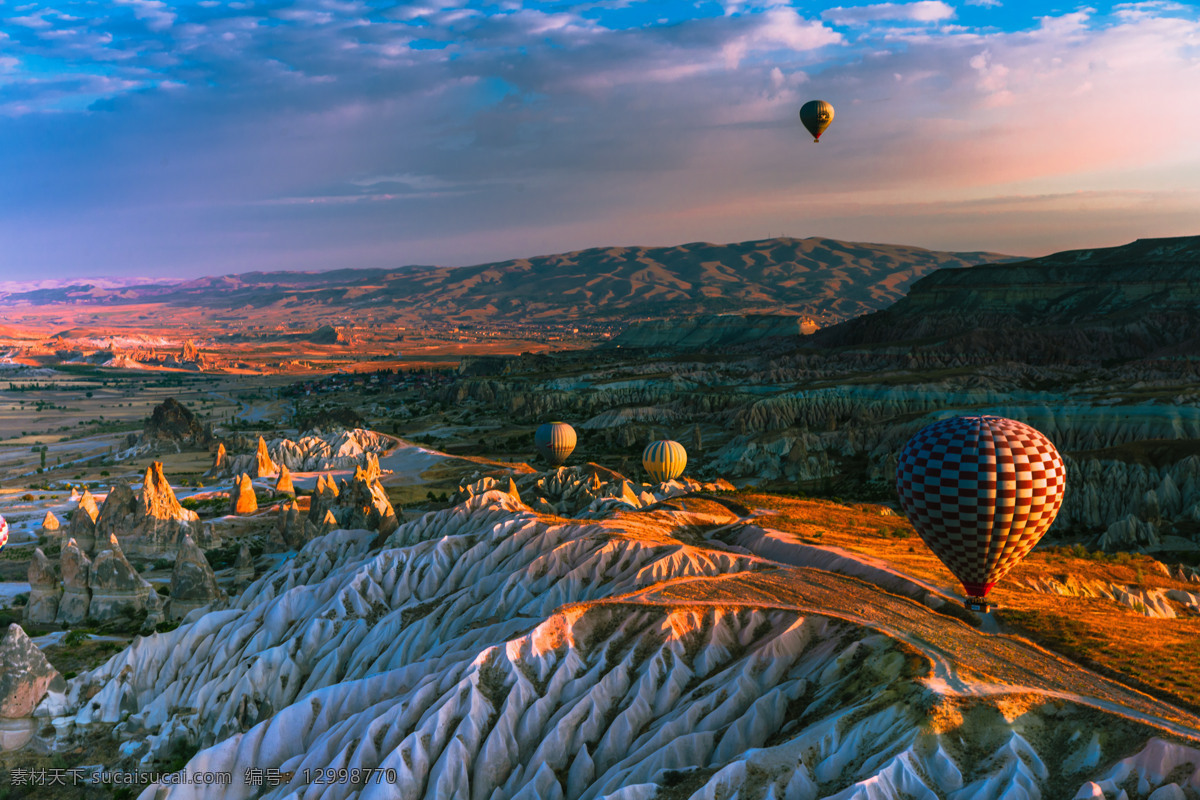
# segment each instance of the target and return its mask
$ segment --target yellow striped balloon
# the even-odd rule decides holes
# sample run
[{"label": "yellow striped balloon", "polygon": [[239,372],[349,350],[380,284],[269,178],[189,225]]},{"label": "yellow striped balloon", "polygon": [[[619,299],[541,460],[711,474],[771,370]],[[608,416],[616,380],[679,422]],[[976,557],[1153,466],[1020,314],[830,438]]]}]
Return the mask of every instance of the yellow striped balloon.
[{"label": "yellow striped balloon", "polygon": [[645,448],[642,458],[643,466],[653,482],[658,483],[672,480],[682,475],[687,463],[687,454],[685,448],[680,443],[670,440],[661,440],[652,443]]},{"label": "yellow striped balloon", "polygon": [[558,421],[553,421],[540,426],[535,433],[535,447],[551,466],[557,467],[563,465],[575,448],[577,441],[577,436],[573,427],[566,423]]}]

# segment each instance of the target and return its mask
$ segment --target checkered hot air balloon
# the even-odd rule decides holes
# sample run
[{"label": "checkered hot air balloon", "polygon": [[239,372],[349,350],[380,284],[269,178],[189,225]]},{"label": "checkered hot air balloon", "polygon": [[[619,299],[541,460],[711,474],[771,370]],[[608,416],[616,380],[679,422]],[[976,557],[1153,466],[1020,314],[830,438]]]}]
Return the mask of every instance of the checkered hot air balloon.
[{"label": "checkered hot air balloon", "polygon": [[535,432],[535,447],[551,466],[557,467],[563,465],[574,449],[577,443],[577,436],[573,427],[566,423],[558,421],[542,424]]},{"label": "checkered hot air balloon", "polygon": [[980,603],[994,585],[1031,551],[1049,528],[1062,504],[1066,479],[1065,465],[1055,447],[1042,433],[1019,421],[992,416],[948,418],[923,428],[903,448],[897,469],[897,489],[904,511],[926,544],[962,583],[970,602]]},{"label": "checkered hot air balloon", "polygon": [[0,515],[0,549],[7,543],[9,535],[9,527],[7,521]]}]

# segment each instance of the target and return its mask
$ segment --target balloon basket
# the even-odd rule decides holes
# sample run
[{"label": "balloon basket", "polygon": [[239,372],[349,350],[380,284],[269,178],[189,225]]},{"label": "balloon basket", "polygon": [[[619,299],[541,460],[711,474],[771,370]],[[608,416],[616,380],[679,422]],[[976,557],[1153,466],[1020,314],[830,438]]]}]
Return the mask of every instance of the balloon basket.
[{"label": "balloon basket", "polygon": [[969,597],[964,601],[964,605],[968,610],[979,613],[988,613],[996,607],[982,598],[973,598]]}]

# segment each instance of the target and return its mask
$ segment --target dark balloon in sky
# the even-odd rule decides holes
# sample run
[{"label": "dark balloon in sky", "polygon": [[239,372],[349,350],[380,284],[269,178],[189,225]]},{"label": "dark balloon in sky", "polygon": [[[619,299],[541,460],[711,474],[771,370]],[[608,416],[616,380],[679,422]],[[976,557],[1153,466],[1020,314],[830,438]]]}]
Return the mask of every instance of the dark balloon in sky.
[{"label": "dark balloon in sky", "polygon": [[834,110],[831,104],[822,100],[814,100],[806,103],[801,107],[799,114],[802,124],[814,137],[814,142],[818,142],[823,132],[828,128],[834,117]]}]

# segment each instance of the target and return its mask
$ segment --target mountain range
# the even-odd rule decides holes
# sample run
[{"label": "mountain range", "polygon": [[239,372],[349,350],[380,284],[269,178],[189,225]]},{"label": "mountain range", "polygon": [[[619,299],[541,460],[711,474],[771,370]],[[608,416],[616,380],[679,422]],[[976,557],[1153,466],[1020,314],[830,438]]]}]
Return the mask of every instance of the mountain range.
[{"label": "mountain range", "polygon": [[0,294],[5,304],[147,304],[223,309],[281,307],[360,308],[394,308],[399,315],[469,321],[499,320],[558,321],[565,319],[621,320],[719,313],[766,313],[810,316],[825,325],[883,308],[898,300],[913,281],[942,268],[1012,261],[1016,258],[989,252],[947,252],[900,245],[853,243],[824,238],[779,238],[730,244],[693,243],[670,247],[618,247],[598,248],[463,267],[411,266],[393,270],[339,270],[315,273],[296,272],[252,273],[203,278],[174,285],[108,286],[99,282]]}]

